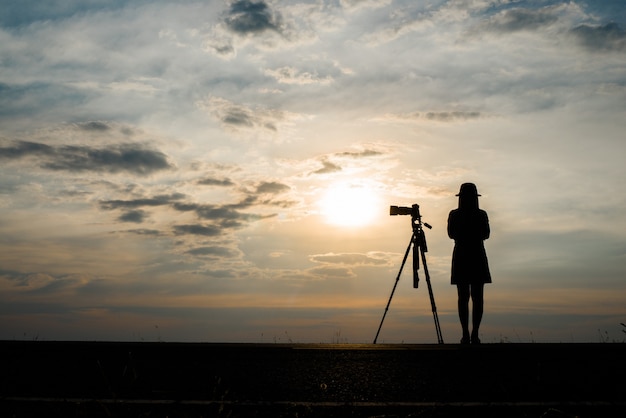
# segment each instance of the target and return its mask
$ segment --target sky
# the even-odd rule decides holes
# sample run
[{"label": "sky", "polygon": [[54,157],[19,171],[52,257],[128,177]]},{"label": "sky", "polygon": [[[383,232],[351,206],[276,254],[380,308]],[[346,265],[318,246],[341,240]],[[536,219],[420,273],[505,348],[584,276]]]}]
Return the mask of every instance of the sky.
[{"label": "sky", "polygon": [[623,1],[471,0],[162,1],[130,0],[23,0],[8,2],[0,12],[0,340],[55,340],[304,343],[368,343],[373,340],[388,300],[391,304],[377,342],[392,343],[437,343],[423,266],[419,266],[420,288],[412,289],[412,263],[407,261],[392,299],[390,295],[412,234],[411,216],[389,216],[389,205],[418,206],[426,223],[427,264],[444,341],[457,344],[461,336],[455,289],[449,282],[453,242],[446,234],[447,218],[462,182],[475,182],[490,220],[491,236],[485,243],[494,282],[485,286],[485,311],[480,336],[483,342],[623,342],[626,319],[626,137],[626,8]]}]

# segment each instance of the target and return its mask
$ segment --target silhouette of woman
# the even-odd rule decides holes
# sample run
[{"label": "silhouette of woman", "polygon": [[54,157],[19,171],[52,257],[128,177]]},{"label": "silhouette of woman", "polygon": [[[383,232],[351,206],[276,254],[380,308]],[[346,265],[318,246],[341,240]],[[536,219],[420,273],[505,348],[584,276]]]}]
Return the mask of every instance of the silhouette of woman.
[{"label": "silhouette of woman", "polygon": [[[490,229],[487,213],[479,208],[477,187],[472,183],[463,183],[460,188],[458,209],[450,211],[448,221],[448,236],[455,241],[452,258],[451,275],[451,284],[456,285],[458,293],[458,311],[463,333],[461,341],[462,344],[480,344],[479,329],[483,314],[483,292],[484,284],[492,282],[483,240],[490,238]],[[470,336],[469,327],[469,303],[470,295],[472,300],[472,322],[473,328]]]}]

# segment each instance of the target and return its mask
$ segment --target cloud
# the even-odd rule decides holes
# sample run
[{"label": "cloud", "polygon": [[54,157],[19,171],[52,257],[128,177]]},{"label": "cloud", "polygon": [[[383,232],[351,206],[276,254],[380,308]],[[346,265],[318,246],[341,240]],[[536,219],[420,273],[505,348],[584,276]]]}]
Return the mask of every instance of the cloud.
[{"label": "cloud", "polygon": [[350,151],[338,153],[335,155],[342,157],[361,158],[365,158],[379,156],[384,154],[382,152],[370,149],[364,149],[364,150],[357,152],[348,152]]},{"label": "cloud", "polygon": [[125,231],[126,232],[138,235],[149,236],[159,236],[163,235],[162,231],[158,230],[148,229],[132,229]]},{"label": "cloud", "polygon": [[148,213],[142,210],[133,210],[126,212],[117,218],[122,222],[143,223],[143,221],[147,218],[148,214]]},{"label": "cloud", "polygon": [[226,187],[233,186],[236,184],[227,178],[219,179],[208,177],[204,178],[197,181],[196,184],[200,185],[215,186]]},{"label": "cloud", "polygon": [[465,120],[476,119],[481,117],[481,113],[474,111],[470,112],[456,111],[450,112],[428,112],[423,115],[424,119],[431,120],[442,122],[450,122],[460,120]]},{"label": "cloud", "polygon": [[56,171],[83,172],[88,171],[114,173],[125,172],[142,176],[165,170],[169,170],[173,168],[166,155],[159,151],[148,148],[140,144],[131,143],[110,145],[106,148],[99,148],[83,145],[70,145],[52,146],[40,143],[25,141],[15,141],[11,144],[0,148],[0,159],[9,159],[13,160],[31,157],[37,159],[41,168]]},{"label": "cloud", "polygon": [[61,147],[55,160],[44,164],[43,167],[54,170],[79,171],[102,171],[113,173],[124,171],[140,175],[147,175],[157,171],[173,169],[173,167],[167,160],[166,155],[158,151],[147,149],[140,145],[134,144],[123,144],[105,149],[100,149],[84,146],[71,146]]},{"label": "cloud", "polygon": [[502,33],[506,33],[522,31],[532,31],[555,23],[559,19],[554,13],[552,7],[537,10],[516,8],[505,10],[493,16],[479,24],[478,27],[481,31]]},{"label": "cloud", "polygon": [[375,120],[401,122],[417,122],[422,120],[445,123],[450,123],[468,121],[485,117],[484,113],[477,111],[458,111],[454,110],[452,111],[437,111],[415,112],[396,114],[388,114],[375,118]]},{"label": "cloud", "polygon": [[218,227],[214,225],[192,224],[186,225],[178,225],[174,226],[174,230],[177,235],[187,234],[191,235],[195,235],[206,236],[212,237],[221,235],[223,233],[223,229]]},{"label": "cloud", "polygon": [[56,152],[52,147],[44,144],[25,141],[16,141],[11,145],[0,148],[0,158],[13,159],[17,159],[27,157],[32,155],[35,156],[43,156],[52,155]]},{"label": "cloud", "polygon": [[343,279],[357,277],[351,269],[343,267],[327,266],[322,266],[318,267],[314,267],[308,271],[315,276],[326,279],[329,278],[336,278]]},{"label": "cloud", "polygon": [[[309,172],[308,175],[319,175],[335,173],[344,170],[343,166],[335,162],[330,161],[331,158],[338,159],[342,159],[346,166],[353,165],[353,161],[356,160],[378,157],[384,155],[384,153],[375,149],[369,148],[364,148],[357,151],[350,151],[338,152],[326,155],[317,160],[322,163],[322,168]],[[353,160],[349,163],[347,159]]]},{"label": "cloud", "polygon": [[198,247],[187,251],[186,253],[196,256],[202,256],[222,258],[232,258],[240,255],[239,251],[237,251],[231,248],[219,246],[205,246],[203,247]]},{"label": "cloud", "polygon": [[99,202],[102,209],[110,210],[122,208],[124,209],[146,207],[145,206],[151,207],[169,205],[186,197],[184,194],[177,193],[166,195],[160,195],[150,198],[142,198],[127,200],[107,200]]},{"label": "cloud", "polygon": [[391,0],[339,0],[342,7],[348,10],[353,10],[369,8],[380,8],[389,5],[391,2]]},{"label": "cloud", "polygon": [[244,226],[248,222],[274,216],[276,215],[263,215],[239,212],[242,209],[246,209],[256,202],[256,198],[250,197],[241,202],[233,204],[216,205],[206,204],[182,203],[176,203],[172,205],[173,209],[183,212],[193,211],[200,219],[213,221],[217,223],[223,228],[239,228]]},{"label": "cloud", "polygon": [[79,128],[88,131],[92,131],[101,132],[110,130],[111,128],[108,123],[97,121],[88,121],[90,122],[79,123],[75,125],[79,127]]},{"label": "cloud", "polygon": [[[504,10],[488,18],[474,26],[470,32],[474,34],[483,32],[502,33],[511,33],[525,31],[535,31],[553,26],[557,24],[568,26],[577,21],[595,19],[592,15],[587,14],[575,3],[553,5],[538,9],[515,8]],[[619,23],[612,21],[602,25],[586,24],[579,24],[572,28],[567,30],[581,46],[590,51],[612,51],[621,52],[626,50],[626,32]]]},{"label": "cloud", "polygon": [[370,252],[365,254],[359,253],[331,253],[310,255],[309,258],[312,262],[327,264],[335,264],[355,266],[385,266],[390,265],[390,254],[377,252]]},{"label": "cloud", "polygon": [[235,203],[217,204],[202,204],[194,202],[185,201],[186,195],[179,193],[164,194],[151,197],[142,197],[131,199],[123,199],[103,200],[99,201],[100,208],[108,211],[121,209],[126,211],[118,217],[118,221],[141,223],[149,216],[142,208],[149,207],[165,207],[178,212],[193,212],[199,220],[210,221],[210,224],[197,224],[176,226],[174,230],[177,235],[186,234],[212,236],[219,235],[233,229],[240,229],[255,221],[276,216],[276,214],[262,214],[241,212],[254,206],[287,207],[292,206],[295,202],[285,201],[259,200],[259,194],[279,194],[289,190],[289,186],[276,182],[261,182],[256,188],[254,192],[248,192],[242,199]]},{"label": "cloud", "polygon": [[285,66],[275,70],[267,69],[265,70],[265,74],[274,78],[280,83],[287,84],[295,84],[299,85],[314,84],[319,84],[326,85],[331,83],[335,80],[330,76],[321,77],[316,73],[302,72],[293,67]]},{"label": "cloud", "polygon": [[276,182],[263,182],[256,187],[256,192],[262,194],[266,193],[271,194],[278,194],[290,190],[290,187],[284,184]]},{"label": "cloud", "polygon": [[342,167],[327,160],[322,160],[321,162],[323,166],[323,167],[310,173],[311,174],[327,174],[340,171],[342,170]]},{"label": "cloud", "polygon": [[[273,217],[277,214],[260,214],[241,212],[241,210],[250,208],[255,205],[267,205],[280,206],[280,203],[275,204],[272,202],[259,202],[255,195],[249,195],[236,203],[216,205],[214,204],[204,204],[177,202],[172,204],[172,209],[182,212],[194,212],[199,219],[213,222],[210,228],[215,226],[221,230],[238,229],[246,227],[250,223],[259,220]],[[191,232],[190,228],[177,229],[180,232],[185,230],[202,236],[202,233]],[[202,227],[199,231],[205,231]]]},{"label": "cloud", "polygon": [[280,33],[283,27],[281,14],[271,9],[268,4],[263,1],[256,2],[248,0],[237,0],[232,2],[225,18],[224,21],[228,29],[237,34],[241,35],[258,34],[267,31],[273,31]]},{"label": "cloud", "polygon": [[217,24],[213,25],[208,32],[203,35],[204,39],[203,48],[208,51],[213,52],[223,59],[235,59],[238,49],[244,48],[249,45],[260,50],[288,48],[301,44],[310,44],[318,39],[318,32],[327,25],[334,29],[336,24],[328,24],[337,20],[336,14],[337,6],[320,3],[297,3],[293,4],[281,2],[269,1],[234,0],[230,2],[227,10],[223,12],[222,17]]},{"label": "cloud", "polygon": [[394,13],[379,14],[379,20],[370,23],[368,30],[363,33],[360,37],[360,41],[371,47],[376,47],[381,44],[393,41],[414,30],[418,30],[418,28],[424,21],[423,17],[416,17],[403,8],[402,10],[398,10]]},{"label": "cloud", "polygon": [[626,31],[615,22],[600,26],[580,25],[571,30],[571,32],[582,46],[591,51],[614,51],[619,52],[626,51]]},{"label": "cloud", "polygon": [[276,133],[280,125],[288,123],[293,119],[301,117],[295,114],[274,109],[268,109],[259,107],[253,108],[248,106],[236,104],[225,99],[217,97],[212,97],[207,100],[197,103],[199,107],[205,109],[225,127],[236,131],[243,130],[247,130],[252,131],[260,129],[266,132]]},{"label": "cloud", "polygon": [[70,292],[86,285],[94,278],[90,275],[84,274],[59,274],[39,272],[25,273],[4,270],[0,272],[0,279],[8,280],[17,292],[29,293],[32,295],[39,295],[43,296],[47,295]]},{"label": "cloud", "polygon": [[[254,193],[249,194],[248,201],[253,202],[257,205],[285,208],[289,208],[298,204],[300,202],[293,200],[274,200],[273,201],[273,196],[282,194],[291,190],[291,187],[283,183],[272,181],[264,181],[257,185]],[[268,198],[267,195],[271,195],[272,197]],[[276,215],[270,215],[271,217]]]},{"label": "cloud", "polygon": [[220,43],[216,43],[216,40],[211,40],[214,42],[207,42],[206,46],[214,51],[219,55],[225,57],[233,57],[236,52],[235,48],[230,42],[225,40]]}]

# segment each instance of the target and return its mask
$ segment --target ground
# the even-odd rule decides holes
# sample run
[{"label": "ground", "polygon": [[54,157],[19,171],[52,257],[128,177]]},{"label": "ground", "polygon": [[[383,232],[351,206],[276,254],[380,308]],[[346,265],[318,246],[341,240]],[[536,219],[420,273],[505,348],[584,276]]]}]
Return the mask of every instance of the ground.
[{"label": "ground", "polygon": [[0,341],[3,356],[0,407],[0,416],[15,417],[48,416],[98,417],[104,416],[153,417],[237,417],[260,416],[283,417],[441,417],[466,415],[488,417],[590,417],[623,415],[626,410],[625,392],[626,344],[484,344],[477,346],[446,345],[272,344],[229,344]]}]

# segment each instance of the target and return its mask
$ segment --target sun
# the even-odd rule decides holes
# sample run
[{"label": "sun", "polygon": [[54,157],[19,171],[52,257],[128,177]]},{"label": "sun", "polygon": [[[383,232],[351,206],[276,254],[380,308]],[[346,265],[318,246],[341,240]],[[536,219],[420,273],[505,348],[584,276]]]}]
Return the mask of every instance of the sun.
[{"label": "sun", "polygon": [[375,188],[366,183],[358,182],[339,182],[333,184],[327,188],[319,203],[321,213],[326,221],[332,225],[351,227],[367,225],[373,221],[378,213],[379,200]]}]

